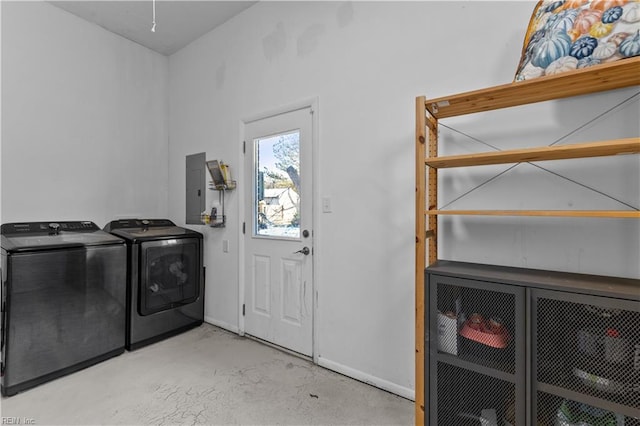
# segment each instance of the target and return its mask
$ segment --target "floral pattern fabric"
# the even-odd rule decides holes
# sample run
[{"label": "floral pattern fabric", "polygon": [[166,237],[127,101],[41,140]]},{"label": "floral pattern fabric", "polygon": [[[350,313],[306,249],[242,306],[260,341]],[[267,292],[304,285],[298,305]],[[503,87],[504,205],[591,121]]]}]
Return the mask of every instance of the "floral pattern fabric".
[{"label": "floral pattern fabric", "polygon": [[640,55],[640,0],[570,0],[556,1],[544,0],[538,2],[531,17],[525,38],[520,62],[515,77],[515,81],[520,81],[624,59]]}]

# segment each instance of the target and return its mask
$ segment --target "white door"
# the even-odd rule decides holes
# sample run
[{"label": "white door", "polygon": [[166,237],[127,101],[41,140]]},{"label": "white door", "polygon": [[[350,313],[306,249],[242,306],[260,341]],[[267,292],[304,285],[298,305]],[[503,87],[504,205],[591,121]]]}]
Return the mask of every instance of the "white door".
[{"label": "white door", "polygon": [[313,245],[312,232],[312,112],[310,107],[247,123],[245,130],[245,180],[247,187],[245,201],[245,284],[244,297],[245,333],[307,356],[312,356],[313,273],[312,268]]}]

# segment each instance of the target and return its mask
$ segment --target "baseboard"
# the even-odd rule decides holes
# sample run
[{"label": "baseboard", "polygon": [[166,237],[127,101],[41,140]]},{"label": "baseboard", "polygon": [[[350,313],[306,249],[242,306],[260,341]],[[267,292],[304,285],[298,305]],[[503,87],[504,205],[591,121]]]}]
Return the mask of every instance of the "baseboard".
[{"label": "baseboard", "polygon": [[223,321],[217,320],[211,317],[205,316],[204,321],[208,323],[226,330],[234,333],[239,334],[239,330],[238,326],[227,323]]},{"label": "baseboard", "polygon": [[388,381],[352,368],[343,365],[319,356],[318,359],[318,365],[365,383],[405,398],[410,400],[415,401],[415,391]]}]

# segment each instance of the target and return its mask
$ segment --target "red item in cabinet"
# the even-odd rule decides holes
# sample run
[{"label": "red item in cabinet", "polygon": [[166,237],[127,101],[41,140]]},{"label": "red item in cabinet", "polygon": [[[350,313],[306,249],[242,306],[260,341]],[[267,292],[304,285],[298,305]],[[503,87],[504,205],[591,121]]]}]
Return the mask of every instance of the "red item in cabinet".
[{"label": "red item in cabinet", "polygon": [[466,338],[490,347],[501,349],[505,348],[509,344],[510,337],[506,329],[498,318],[492,318],[485,321],[481,315],[477,313],[473,313],[465,323],[460,333],[460,335]]}]

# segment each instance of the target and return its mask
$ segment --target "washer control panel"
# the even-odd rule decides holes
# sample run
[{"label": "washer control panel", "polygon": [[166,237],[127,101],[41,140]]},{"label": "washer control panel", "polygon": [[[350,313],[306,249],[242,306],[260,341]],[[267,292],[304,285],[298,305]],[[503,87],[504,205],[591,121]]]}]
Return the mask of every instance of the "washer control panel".
[{"label": "washer control panel", "polygon": [[50,233],[58,233],[62,231],[75,232],[93,232],[101,229],[96,224],[90,221],[69,221],[67,222],[39,222],[13,223],[3,224],[1,228],[2,234],[27,234]]},{"label": "washer control panel", "polygon": [[106,231],[111,231],[116,229],[127,228],[137,228],[160,227],[170,227],[175,226],[174,222],[167,219],[121,219],[110,222],[105,228]]}]

